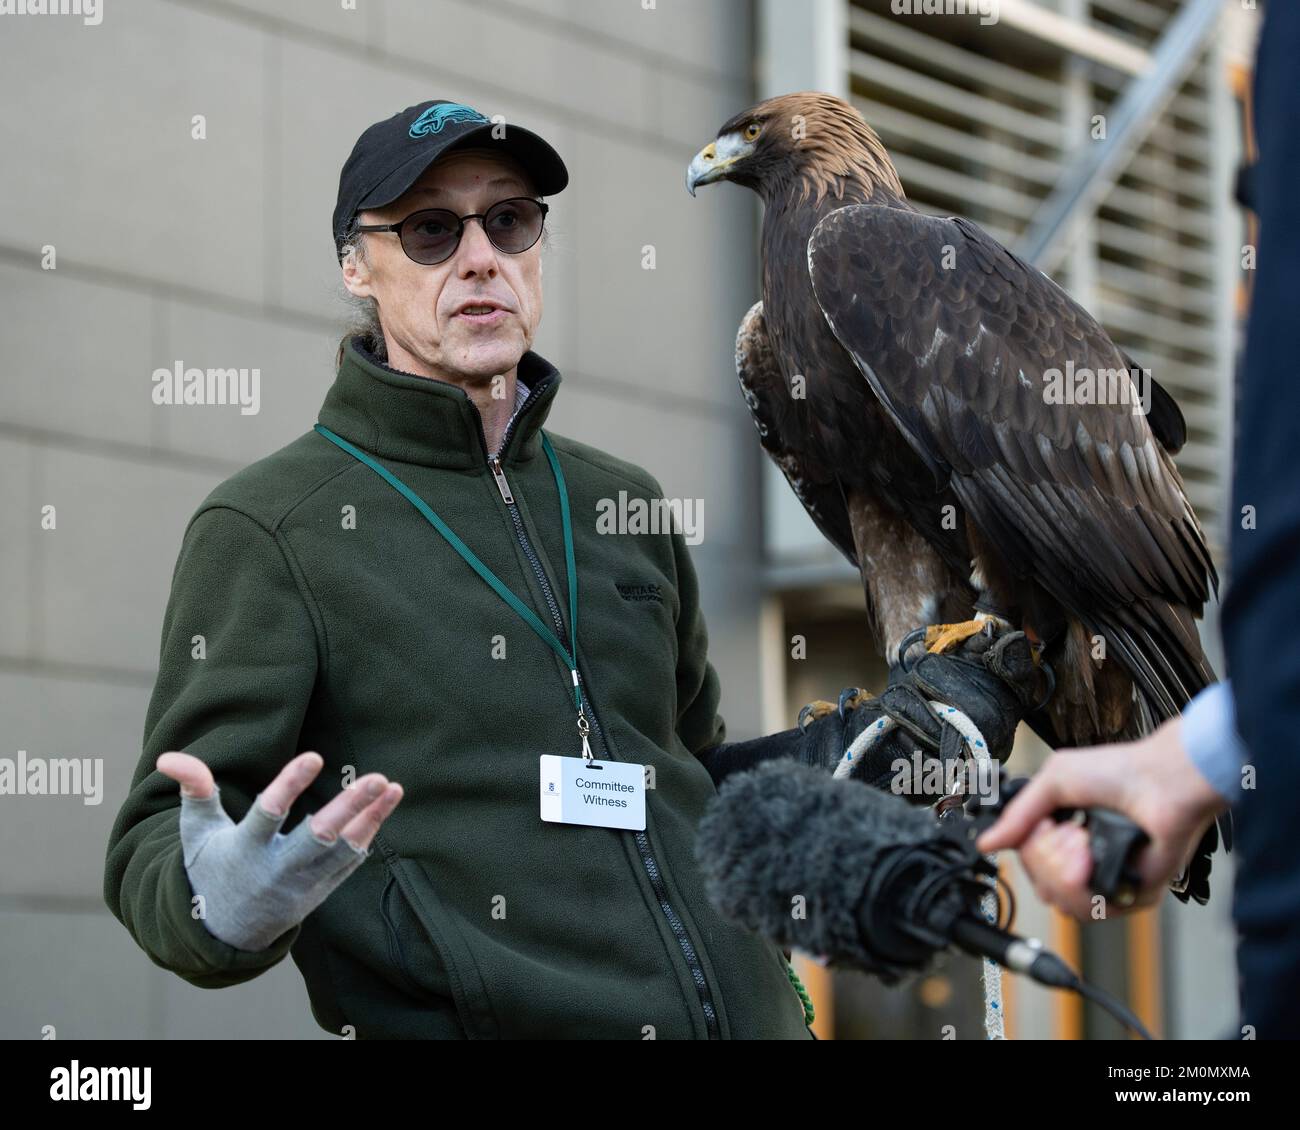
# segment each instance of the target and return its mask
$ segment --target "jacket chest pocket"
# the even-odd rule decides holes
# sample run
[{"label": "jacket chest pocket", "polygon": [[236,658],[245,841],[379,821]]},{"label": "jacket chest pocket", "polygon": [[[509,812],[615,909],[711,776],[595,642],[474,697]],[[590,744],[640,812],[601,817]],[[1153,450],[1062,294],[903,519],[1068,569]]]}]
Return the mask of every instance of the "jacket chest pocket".
[{"label": "jacket chest pocket", "polygon": [[[643,575],[632,571],[626,580],[620,572],[605,582],[599,615],[601,626],[599,649],[580,638],[585,653],[595,659],[599,667],[592,674],[597,706],[605,702],[657,743],[665,742],[675,720],[675,696],[679,646],[675,621],[677,594],[658,571],[647,571]],[[607,701],[617,692],[617,701]]]}]

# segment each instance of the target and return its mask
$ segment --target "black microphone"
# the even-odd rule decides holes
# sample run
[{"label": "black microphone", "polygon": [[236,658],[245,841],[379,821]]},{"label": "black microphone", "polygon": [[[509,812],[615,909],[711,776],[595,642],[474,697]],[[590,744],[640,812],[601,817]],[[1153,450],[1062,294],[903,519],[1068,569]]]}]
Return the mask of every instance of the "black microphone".
[{"label": "black microphone", "polygon": [[996,872],[973,845],[974,833],[968,821],[939,821],[931,812],[857,782],[833,780],[824,773],[783,759],[728,778],[700,825],[696,850],[710,899],[720,912],[783,945],[853,964],[893,984],[906,973],[925,968],[935,953],[953,945],[1055,987],[1078,987],[1078,978],[1036,940],[1020,938],[989,922],[979,907]]}]

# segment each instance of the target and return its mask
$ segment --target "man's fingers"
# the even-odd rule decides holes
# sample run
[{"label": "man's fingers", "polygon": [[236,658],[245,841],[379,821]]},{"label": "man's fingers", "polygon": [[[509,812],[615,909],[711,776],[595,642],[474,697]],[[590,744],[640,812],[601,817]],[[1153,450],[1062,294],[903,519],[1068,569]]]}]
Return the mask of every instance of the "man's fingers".
[{"label": "man's fingers", "polygon": [[208,766],[200,759],[187,753],[176,751],[169,751],[160,755],[156,762],[156,769],[168,777],[179,782],[181,794],[201,799],[205,799],[211,796],[215,789],[214,778]]},{"label": "man's fingers", "polygon": [[1057,769],[1052,758],[1013,799],[996,822],[978,838],[977,847],[981,852],[988,853],[1007,847],[1019,847],[1041,822],[1060,806],[1059,794],[1071,774],[1068,767]]},{"label": "man's fingers", "polygon": [[395,808],[402,798],[403,790],[400,784],[393,782],[388,784],[379,797],[374,800],[344,826],[340,834],[348,843],[358,850],[367,850],[379,828]]},{"label": "man's fingers", "polygon": [[1072,750],[1058,752],[1049,757],[1042,768],[1009,804],[998,821],[981,835],[976,846],[985,853],[1020,845],[1030,834],[1037,823],[1060,807],[1073,808],[1097,806],[1120,808],[1124,789],[1132,767],[1125,767],[1125,756],[1117,748],[1108,751]]},{"label": "man's fingers", "polygon": [[319,839],[334,840],[346,826],[373,802],[381,798],[388,783],[386,777],[378,773],[364,775],[337,795],[323,808],[310,818],[312,831]]},{"label": "man's fingers", "polygon": [[1041,882],[1047,877],[1053,852],[1054,838],[1057,827],[1049,818],[1043,818],[1035,826],[1031,833],[1021,844],[1018,850],[1021,863],[1037,892],[1042,895]]},{"label": "man's fingers", "polygon": [[299,755],[288,762],[272,782],[260,794],[260,805],[272,816],[282,816],[288,812],[294,802],[315,778],[323,766],[323,759],[318,753],[309,751]]},{"label": "man's fingers", "polygon": [[[389,782],[382,774],[372,773],[361,777],[310,818],[310,829],[321,840],[334,840],[341,834],[357,850],[367,850],[377,831],[401,800],[404,792],[399,784]],[[260,795],[260,807],[272,817],[283,816],[323,768],[323,760],[318,753],[308,751],[291,760]],[[215,781],[209,768],[203,761],[187,753],[173,751],[161,754],[156,763],[158,771],[178,782],[183,794],[199,798],[209,798],[215,790]]]},{"label": "man's fingers", "polygon": [[1087,885],[1092,871],[1092,862],[1088,832],[1078,824],[1068,823],[1062,826],[1062,834],[1057,846],[1060,883],[1064,891],[1087,895],[1088,889]]},{"label": "man's fingers", "polygon": [[1087,918],[1090,910],[1090,894],[1087,884],[1092,866],[1086,831],[1077,825],[1068,823],[1057,825],[1048,818],[1037,824],[1029,839],[1020,848],[1021,862],[1041,900],[1081,919]]}]

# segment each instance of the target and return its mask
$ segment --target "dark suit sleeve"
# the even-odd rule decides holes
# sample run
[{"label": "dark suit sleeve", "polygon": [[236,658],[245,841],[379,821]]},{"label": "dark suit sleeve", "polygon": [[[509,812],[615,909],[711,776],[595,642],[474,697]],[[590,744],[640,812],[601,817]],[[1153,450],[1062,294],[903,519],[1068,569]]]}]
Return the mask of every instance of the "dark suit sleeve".
[{"label": "dark suit sleeve", "polygon": [[1234,910],[1238,925],[1243,1024],[1254,1025],[1258,1038],[1300,1038],[1300,836],[1295,835],[1295,805],[1300,793],[1300,645],[1294,630],[1300,623],[1300,478],[1296,469],[1300,444],[1300,381],[1297,377],[1300,329],[1295,310],[1300,261],[1300,92],[1293,67],[1300,54],[1300,4],[1269,4],[1257,63],[1255,112],[1260,155],[1251,186],[1260,225],[1259,250],[1239,401],[1231,535],[1231,587],[1223,608],[1223,631],[1236,702],[1237,725],[1255,767],[1255,788],[1245,792],[1237,813],[1240,856]]}]

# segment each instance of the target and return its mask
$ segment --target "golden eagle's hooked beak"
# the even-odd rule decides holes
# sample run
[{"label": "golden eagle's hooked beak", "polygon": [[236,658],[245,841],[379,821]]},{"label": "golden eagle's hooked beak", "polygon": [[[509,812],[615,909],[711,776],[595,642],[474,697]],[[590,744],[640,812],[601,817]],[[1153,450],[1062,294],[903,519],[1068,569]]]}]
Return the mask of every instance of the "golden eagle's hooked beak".
[{"label": "golden eagle's hooked beak", "polygon": [[754,144],[745,141],[735,132],[718,138],[696,154],[689,164],[686,175],[686,186],[689,193],[694,197],[696,187],[713,183],[726,177],[728,170],[738,162],[754,152]]}]

